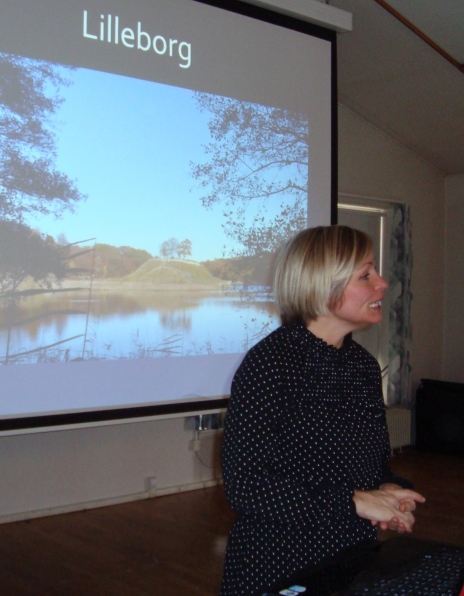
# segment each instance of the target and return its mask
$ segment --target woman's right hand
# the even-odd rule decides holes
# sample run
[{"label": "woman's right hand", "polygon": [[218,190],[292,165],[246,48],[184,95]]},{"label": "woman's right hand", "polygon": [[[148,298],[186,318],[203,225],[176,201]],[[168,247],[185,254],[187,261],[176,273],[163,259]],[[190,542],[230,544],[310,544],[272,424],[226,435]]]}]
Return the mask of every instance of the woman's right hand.
[{"label": "woman's right hand", "polygon": [[411,532],[415,520],[413,515],[409,510],[404,511],[404,507],[401,504],[408,500],[422,502],[425,500],[423,496],[411,490],[398,488],[398,490],[383,490],[381,489],[368,491],[356,490],[353,496],[357,514],[364,519],[370,520],[373,525],[379,525],[384,529],[387,527],[400,533]]}]

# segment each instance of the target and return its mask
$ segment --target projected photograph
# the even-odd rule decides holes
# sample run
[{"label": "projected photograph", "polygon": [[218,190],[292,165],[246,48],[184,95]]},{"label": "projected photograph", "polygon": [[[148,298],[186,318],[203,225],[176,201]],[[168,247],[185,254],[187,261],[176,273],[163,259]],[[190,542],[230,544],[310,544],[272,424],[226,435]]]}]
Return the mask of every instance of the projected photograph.
[{"label": "projected photograph", "polygon": [[150,358],[240,353],[245,351],[279,324],[272,299],[271,282],[276,251],[287,238],[306,225],[308,193],[308,117],[287,110],[143,80],[81,68],[75,68],[3,53],[0,59],[0,364],[8,364]]}]

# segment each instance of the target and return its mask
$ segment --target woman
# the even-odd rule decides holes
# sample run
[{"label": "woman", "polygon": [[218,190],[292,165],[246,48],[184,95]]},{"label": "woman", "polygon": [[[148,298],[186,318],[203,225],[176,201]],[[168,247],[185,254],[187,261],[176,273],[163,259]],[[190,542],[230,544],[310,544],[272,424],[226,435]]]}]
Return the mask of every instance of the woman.
[{"label": "woman", "polygon": [[409,483],[393,476],[388,466],[389,446],[379,364],[371,355],[351,338],[351,332],[380,322],[382,297],[387,284],[375,269],[371,239],[363,233],[341,225],[304,230],[288,243],[280,256],[274,283],[275,298],[283,324],[250,350],[235,375],[225,425],[223,452],[223,472],[227,496],[237,515],[228,544],[221,596],[258,596],[273,583],[359,542],[376,536],[376,526],[410,533],[414,520],[412,511],[417,503],[426,500],[419,494],[406,488]]}]

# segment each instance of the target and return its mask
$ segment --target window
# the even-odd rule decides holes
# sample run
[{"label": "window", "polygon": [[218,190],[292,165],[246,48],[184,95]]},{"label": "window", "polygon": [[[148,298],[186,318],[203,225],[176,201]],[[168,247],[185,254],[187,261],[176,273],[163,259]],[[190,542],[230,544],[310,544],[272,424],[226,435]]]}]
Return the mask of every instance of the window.
[{"label": "window", "polygon": [[409,376],[410,305],[411,295],[410,291],[411,263],[409,213],[406,205],[375,199],[345,195],[340,195],[338,206],[338,223],[360,229],[372,237],[374,244],[374,253],[378,271],[389,282],[389,289],[384,296],[383,307],[384,316],[381,324],[354,334],[354,339],[376,357],[382,370],[384,398],[388,405],[401,404],[407,405],[410,399]]}]

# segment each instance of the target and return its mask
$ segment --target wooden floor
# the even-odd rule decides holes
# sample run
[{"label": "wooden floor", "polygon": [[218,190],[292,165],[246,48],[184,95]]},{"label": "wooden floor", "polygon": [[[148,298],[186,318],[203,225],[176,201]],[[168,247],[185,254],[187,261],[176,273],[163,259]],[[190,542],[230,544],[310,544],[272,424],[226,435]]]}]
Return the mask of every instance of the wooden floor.
[{"label": "wooden floor", "polygon": [[[0,525],[0,596],[31,595],[89,595],[218,596],[227,535],[234,517],[225,500],[223,489],[219,487],[75,513]],[[417,537],[448,542],[464,546],[464,458],[415,451],[411,449],[392,458],[392,466],[395,472],[412,480],[420,492],[427,496],[427,503],[417,511],[415,533]],[[388,538],[386,531],[379,537]]]}]

